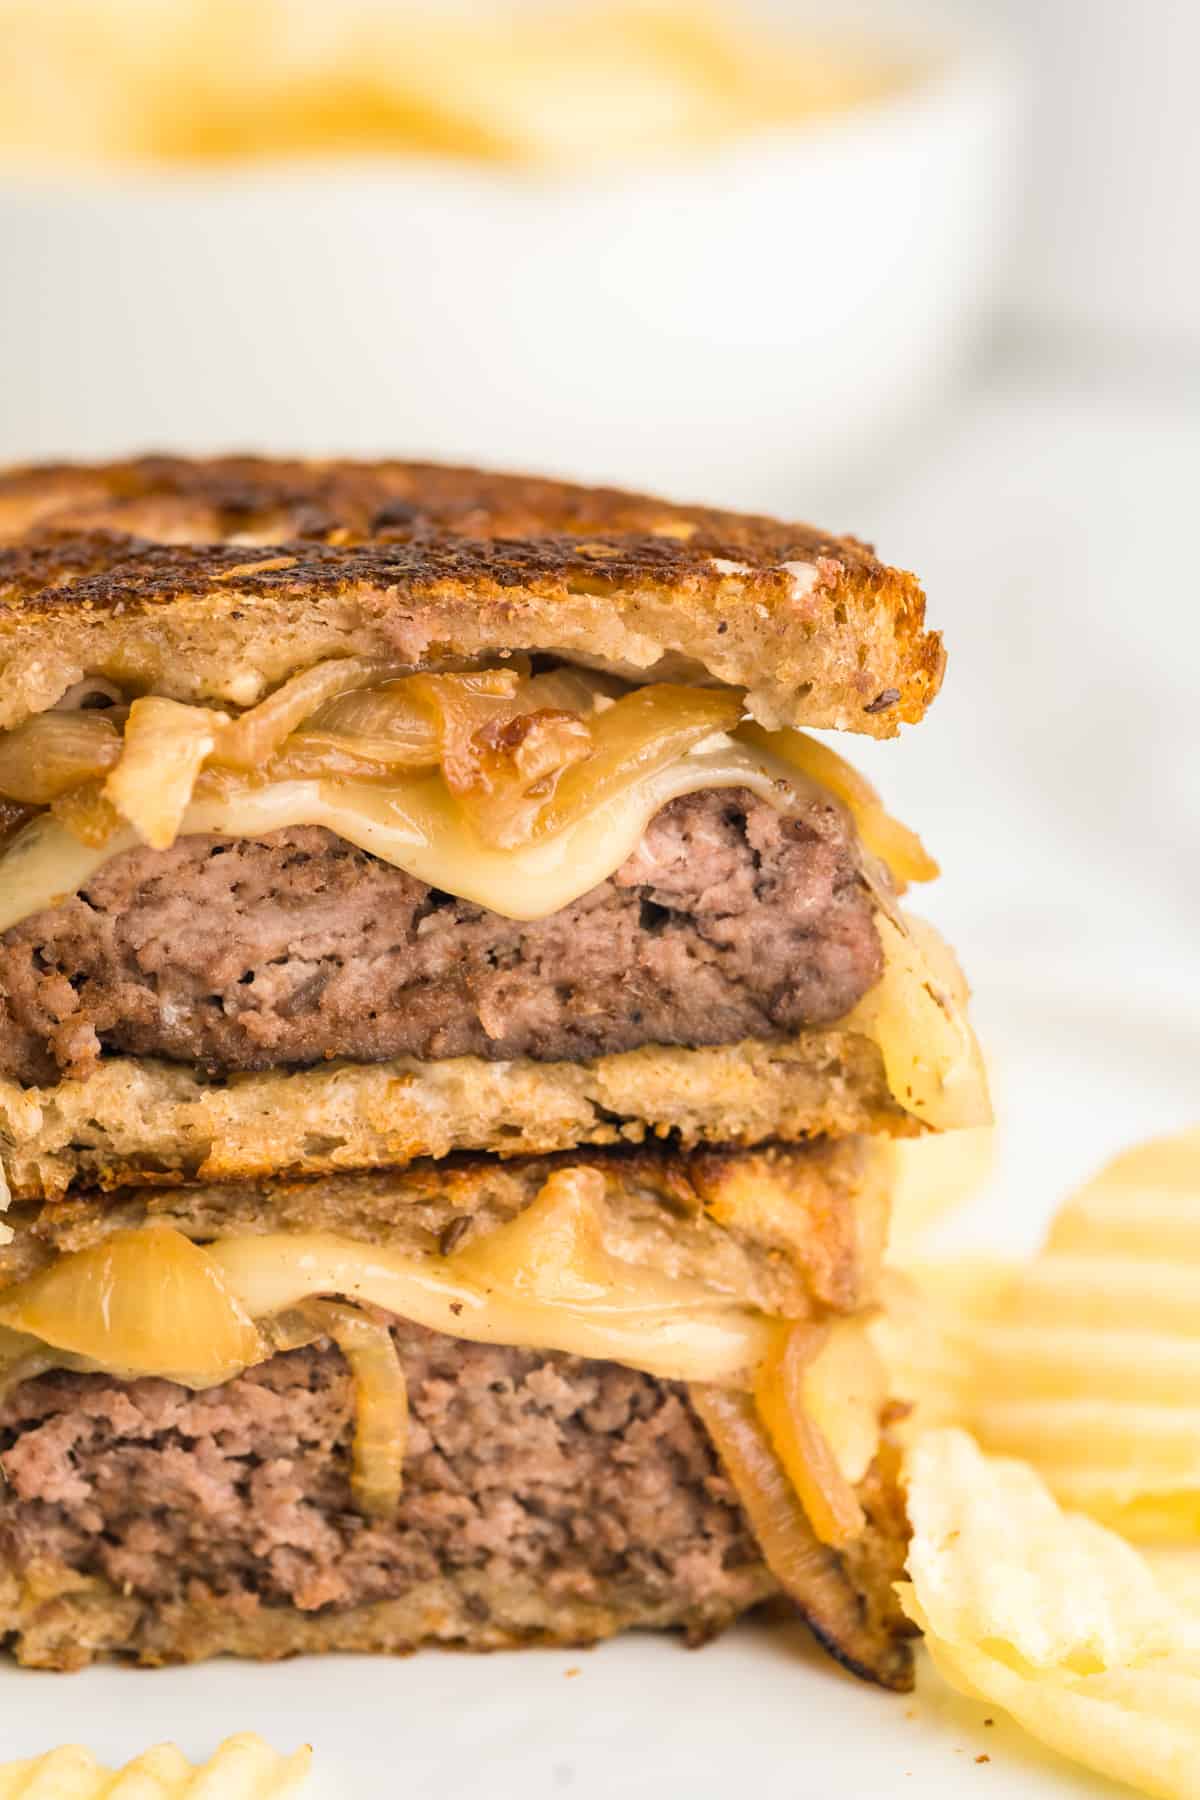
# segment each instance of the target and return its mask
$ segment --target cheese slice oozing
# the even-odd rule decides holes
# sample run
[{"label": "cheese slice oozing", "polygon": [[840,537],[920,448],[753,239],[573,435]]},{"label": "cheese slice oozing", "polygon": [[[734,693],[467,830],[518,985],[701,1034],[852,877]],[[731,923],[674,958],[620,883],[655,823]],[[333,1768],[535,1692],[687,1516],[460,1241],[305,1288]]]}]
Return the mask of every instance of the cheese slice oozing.
[{"label": "cheese slice oozing", "polygon": [[[513,919],[534,920],[557,912],[612,875],[636,848],[650,819],[675,797],[712,788],[743,786],[777,806],[793,804],[811,785],[770,756],[727,737],[712,746],[690,753],[601,802],[585,818],[548,837],[503,850],[485,845],[471,828],[438,773],[399,776],[385,786],[357,781],[285,781],[191,802],[183,816],[181,835],[209,833],[250,839],[298,825],[320,825],[427,884]],[[14,838],[0,864],[0,933],[77,891],[111,858],[141,842],[131,826],[117,831],[100,847],[86,846],[50,814],[42,814]]]}]

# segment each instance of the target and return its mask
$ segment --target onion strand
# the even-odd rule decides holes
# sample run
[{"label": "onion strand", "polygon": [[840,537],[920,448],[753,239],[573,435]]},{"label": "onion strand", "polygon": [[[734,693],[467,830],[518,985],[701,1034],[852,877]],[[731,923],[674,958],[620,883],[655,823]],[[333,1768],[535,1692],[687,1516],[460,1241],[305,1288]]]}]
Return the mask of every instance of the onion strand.
[{"label": "onion strand", "polygon": [[121,736],[113,722],[102,713],[93,711],[51,711],[26,719],[20,726],[0,735],[0,796],[26,805],[45,806],[82,783],[109,774],[123,754]]},{"label": "onion strand", "polygon": [[829,1333],[825,1325],[799,1324],[787,1331],[775,1353],[765,1363],[755,1386],[755,1403],[770,1440],[818,1540],[841,1550],[861,1535],[866,1519],[853,1489],[843,1473],[826,1436],[811,1417],[805,1387],[805,1374],[827,1344]]},{"label": "onion strand", "polygon": [[221,715],[168,699],[152,696],[136,700],[130,708],[120,759],[105,781],[103,794],[151,848],[162,850],[171,847],[192,797],[196,777],[216,743],[222,723]]},{"label": "onion strand", "polygon": [[375,686],[393,676],[400,665],[379,659],[361,658],[333,658],[291,677],[263,701],[234,720],[225,722],[213,751],[213,761],[226,766],[252,771],[261,768],[295,728],[332,700],[361,688]]},{"label": "onion strand", "polygon": [[352,1491],[360,1511],[369,1518],[389,1520],[395,1517],[401,1495],[409,1429],[409,1405],[405,1374],[390,1329],[385,1321],[372,1318],[360,1309],[336,1301],[316,1300],[304,1303],[300,1313],[335,1342],[349,1366],[354,1387],[356,1414],[352,1454]]},{"label": "onion strand", "polygon": [[784,1592],[792,1599],[817,1636],[846,1665],[889,1688],[903,1690],[911,1686],[910,1660],[906,1646],[897,1640],[885,1619],[872,1618],[849,1574],[842,1556],[817,1538],[797,1494],[774,1449],[751,1395],[694,1383],[688,1388],[691,1404],[707,1430],[722,1465],[747,1516],[764,1561]]}]

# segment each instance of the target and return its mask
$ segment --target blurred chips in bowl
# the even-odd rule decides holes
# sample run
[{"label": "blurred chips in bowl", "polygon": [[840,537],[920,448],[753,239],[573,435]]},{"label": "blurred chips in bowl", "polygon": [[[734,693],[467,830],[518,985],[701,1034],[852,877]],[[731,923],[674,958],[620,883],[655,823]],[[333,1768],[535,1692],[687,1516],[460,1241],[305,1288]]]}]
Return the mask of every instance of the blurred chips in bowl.
[{"label": "blurred chips in bowl", "polygon": [[41,162],[173,161],[360,154],[435,155],[561,170],[681,153],[773,124],[786,125],[858,104],[896,87],[902,72],[878,47],[790,40],[715,4],[631,3],[492,6],[382,4],[379,0],[56,0],[5,0],[1,7],[9,53],[0,75],[0,152]]},{"label": "blurred chips in bowl", "polygon": [[1013,117],[1011,72],[989,49],[868,10],[872,26],[851,36],[815,16],[676,1],[417,7],[356,0],[0,0],[0,222],[7,253],[0,374],[5,393],[0,455],[106,454],[161,440],[200,450],[248,442],[297,450],[392,451],[515,463],[793,510],[817,508],[861,461],[897,443],[953,380],[981,316],[1003,216]]}]

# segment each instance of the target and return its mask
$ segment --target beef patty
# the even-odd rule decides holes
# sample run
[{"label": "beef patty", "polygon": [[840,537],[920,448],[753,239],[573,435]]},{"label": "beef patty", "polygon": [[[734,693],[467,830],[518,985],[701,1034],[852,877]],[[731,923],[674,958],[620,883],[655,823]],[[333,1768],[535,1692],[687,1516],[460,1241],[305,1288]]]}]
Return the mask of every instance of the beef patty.
[{"label": "beef patty", "polygon": [[548,919],[519,923],[442,893],[316,827],[285,829],[259,841],[190,836],[163,853],[140,848],[111,859],[79,895],[16,926],[0,940],[0,1073],[29,1084],[87,1075],[105,1050],[196,1063],[217,1072],[312,1064],[337,1056],[372,1062],[397,1057],[580,1060],[652,1044],[699,1046],[784,1036],[842,1018],[881,975],[880,946],[848,823],[836,806],[817,800],[788,817],[743,789],[709,791],[675,800],[652,820],[638,849],[611,878]]},{"label": "beef patty", "polygon": [[[393,1330],[408,1378],[412,1422],[399,1513],[391,1523],[370,1522],[353,1509],[349,1485],[353,1389],[339,1354],[316,1346],[280,1356],[226,1385],[196,1394],[168,1381],[57,1373],[20,1383],[0,1403],[0,1627],[23,1660],[75,1668],[106,1648],[151,1661],[191,1659],[225,1649],[270,1656],[302,1648],[406,1649],[433,1638],[487,1648],[529,1640],[588,1641],[629,1625],[678,1626],[699,1641],[777,1590],[684,1388],[612,1364],[552,1353],[468,1343],[398,1322]],[[813,1566],[836,1568],[854,1618],[870,1619],[886,1644],[903,1627],[890,1589],[904,1562],[903,1512],[878,1478],[863,1493],[873,1525],[856,1563],[813,1547]],[[908,1662],[897,1644],[879,1678],[905,1682]]]}]

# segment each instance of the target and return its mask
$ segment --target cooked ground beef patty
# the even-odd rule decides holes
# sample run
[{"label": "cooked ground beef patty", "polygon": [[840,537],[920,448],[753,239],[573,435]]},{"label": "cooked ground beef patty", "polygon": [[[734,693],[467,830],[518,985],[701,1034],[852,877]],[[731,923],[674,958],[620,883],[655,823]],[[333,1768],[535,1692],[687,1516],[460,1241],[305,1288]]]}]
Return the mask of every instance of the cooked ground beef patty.
[{"label": "cooked ground beef patty", "polygon": [[785,816],[744,790],[722,790],[676,799],[652,821],[639,848],[612,878],[546,920],[518,923],[439,892],[316,827],[285,830],[258,841],[191,836],[164,853],[140,849],[112,859],[79,895],[18,925],[0,940],[0,1073],[30,1084],[89,1075],[104,1050],[198,1063],[216,1072],[311,1064],[339,1056],[371,1062],[395,1057],[581,1060],[648,1044],[700,1046],[782,1036],[842,1018],[882,973],[879,942],[845,818],[833,805],[813,800],[801,815]]},{"label": "cooked ground beef patty", "polygon": [[[394,1523],[370,1523],[353,1509],[348,1478],[354,1400],[346,1368],[336,1351],[315,1347],[280,1356],[225,1386],[196,1394],[167,1381],[53,1373],[18,1385],[0,1405],[0,1627],[24,1659],[73,1667],[110,1648],[153,1661],[197,1657],[228,1647],[270,1656],[309,1646],[405,1649],[432,1638],[487,1647],[537,1638],[581,1642],[631,1625],[677,1626],[699,1641],[777,1590],[683,1388],[605,1362],[463,1342],[398,1323],[394,1332],[407,1373],[412,1417],[403,1496]],[[899,1575],[904,1546],[892,1503],[880,1491],[871,1544],[854,1570],[851,1609],[889,1633],[898,1621],[889,1583]]]}]

